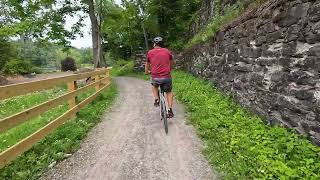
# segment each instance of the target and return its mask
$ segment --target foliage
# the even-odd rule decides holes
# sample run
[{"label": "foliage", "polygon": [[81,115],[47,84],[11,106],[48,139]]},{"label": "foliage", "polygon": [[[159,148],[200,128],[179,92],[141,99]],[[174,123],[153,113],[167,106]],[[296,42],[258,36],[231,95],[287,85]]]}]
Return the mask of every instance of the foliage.
[{"label": "foliage", "polygon": [[[1,143],[0,144],[0,152],[4,151],[4,150],[13,145],[25,137],[26,137],[37,130],[42,127],[53,119],[57,117],[62,114],[67,107],[65,103],[64,105],[52,109],[46,112],[40,116],[20,125],[16,128],[10,129],[4,133],[0,134]],[[14,97],[0,102],[0,119],[7,117],[40,104],[48,100],[56,97],[65,93],[65,88],[58,88],[52,89],[33,93],[22,96]]]},{"label": "foliage", "polygon": [[221,0],[216,0],[215,3],[215,10],[216,14],[205,28],[194,36],[185,46],[185,48],[189,48],[199,43],[208,41],[208,40],[213,38],[220,29],[225,25],[233,21],[244,13],[246,10],[259,5],[266,1],[267,0],[257,0],[239,1],[234,5],[230,7],[225,7],[224,11],[225,11],[223,14],[221,13],[222,9],[221,4]]},{"label": "foliage", "polygon": [[133,73],[134,62],[132,60],[128,61],[122,60],[121,59],[117,61],[116,62],[113,66],[111,70],[111,75],[116,76],[120,76],[125,75],[131,73]]},{"label": "foliage", "polygon": [[76,64],[74,59],[70,57],[65,58],[62,62],[61,60],[61,70],[64,71],[76,71],[77,69]]},{"label": "foliage", "polygon": [[32,66],[31,72],[35,72],[37,73],[54,71],[60,68],[62,60],[69,56],[73,57],[76,61],[77,66],[81,67],[81,64],[93,64],[92,48],[83,48],[79,49],[75,48],[65,48],[50,42],[27,39],[8,40],[0,38],[0,70],[4,67],[5,63],[11,59],[20,59],[25,62],[30,62]]},{"label": "foliage", "polygon": [[[244,12],[244,8],[242,3],[239,3],[227,9],[224,15],[216,15],[206,27],[192,38],[186,45],[185,48],[189,48],[195,45],[196,44],[207,41],[215,36],[222,26],[230,22],[236,18],[243,12]],[[219,6],[216,7],[219,8]]]},{"label": "foliage", "polygon": [[26,74],[31,73],[32,69],[31,63],[15,59],[12,59],[8,61],[3,68],[3,72],[6,74],[12,75],[19,74]]},{"label": "foliage", "polygon": [[[54,162],[60,161],[65,158],[66,154],[74,153],[80,146],[81,141],[90,129],[101,120],[102,115],[114,100],[117,93],[116,87],[113,83],[110,88],[102,93],[91,103],[81,110],[75,120],[69,121],[60,127],[42,141],[33,146],[34,147],[25,153],[9,165],[1,169],[0,170],[0,179],[38,179],[40,175],[48,169],[48,166]],[[52,114],[48,115],[52,118],[58,115],[59,111],[52,110]],[[90,96],[90,92],[82,95],[79,99]],[[36,94],[31,98],[36,100]],[[60,108],[64,110],[67,108]]]},{"label": "foliage", "polygon": [[11,59],[17,58],[17,50],[7,39],[1,38],[0,39],[0,71],[3,68],[7,61],[9,61]]},{"label": "foliage", "polygon": [[[19,36],[22,38],[27,37],[45,40],[53,40],[62,45],[69,45],[68,39],[74,39],[76,34],[81,34],[80,29],[83,25],[82,23],[83,17],[76,12],[82,11],[85,7],[82,2],[77,0],[59,1],[54,0],[36,1],[24,1],[2,0],[0,5],[2,13],[0,15],[1,22],[0,23],[0,37],[14,37]],[[64,18],[69,15],[76,15],[79,17],[79,21],[71,26],[71,30],[67,30],[64,28],[65,22]]]},{"label": "foliage", "polygon": [[125,4],[125,8],[120,7],[117,5],[109,3],[105,15],[104,14],[105,20],[102,28],[105,38],[107,39],[107,43],[105,45],[105,50],[112,52],[112,57],[116,59],[121,58],[127,59],[131,56],[133,52],[138,50],[142,48],[144,43],[142,31],[139,22],[139,11],[136,5],[129,2]]},{"label": "foliage", "polygon": [[[286,129],[282,127],[272,127],[265,124],[262,119],[248,111],[234,102],[232,98],[225,96],[222,92],[215,88],[212,84],[180,71],[173,73],[174,89],[175,97],[181,102],[185,104],[189,115],[188,119],[194,126],[205,144],[205,148],[203,152],[211,165],[218,170],[222,179],[320,179],[320,148],[314,145],[303,136],[296,134],[294,130]],[[131,73],[122,75],[132,76],[148,80],[146,75]]]},{"label": "foliage", "polygon": [[149,41],[156,36],[163,36],[166,41],[166,45],[174,50],[178,50],[182,48],[183,44],[187,42],[186,32],[188,30],[191,19],[193,15],[199,8],[201,1],[197,0],[180,0],[176,1],[166,0],[153,0],[149,1],[143,0],[134,0],[130,1],[123,1],[122,7],[111,3],[108,6],[104,16],[105,20],[102,28],[107,42],[105,45],[106,50],[112,51],[112,55],[115,59],[122,58],[126,59],[131,56],[134,52],[143,50],[145,46],[142,26],[145,26],[147,37]]},{"label": "foliage", "polygon": [[76,49],[79,51],[80,55],[79,60],[77,64],[93,64],[93,53],[91,48],[82,48],[80,49]]},{"label": "foliage", "polygon": [[60,61],[60,60],[64,59],[69,56],[74,58],[77,66],[80,67],[82,63],[83,64],[93,64],[93,57],[92,48],[83,48],[79,49],[75,48],[70,48],[66,49],[58,48],[56,52],[56,61]]},{"label": "foliage", "polygon": [[40,67],[50,67],[55,68],[56,66],[57,51],[59,51],[59,46],[56,45],[52,43],[43,41],[33,41],[30,39],[26,38],[24,39],[19,39],[14,41],[10,41],[10,44],[15,48],[17,52],[16,56],[24,61],[30,61],[33,66]]},{"label": "foliage", "polygon": [[298,135],[293,131],[280,127],[272,127],[267,125],[258,117],[250,113],[235,103],[230,97],[226,97],[223,93],[214,88],[212,84],[205,82],[183,72],[175,72],[173,76],[174,82],[174,91],[178,99],[185,104],[190,115],[189,119],[196,128],[198,133],[205,143],[206,147],[204,153],[211,164],[221,172],[221,176],[225,179],[320,179],[320,148],[315,146],[302,136]]},{"label": "foliage", "polygon": [[150,23],[156,24],[158,28],[156,33],[164,37],[168,46],[175,50],[180,50],[183,48],[183,44],[188,41],[186,34],[189,29],[189,25],[194,14],[200,8],[201,1],[197,0],[180,0],[176,1],[166,0],[151,0],[147,5],[147,12],[155,17],[155,21],[153,18]]}]

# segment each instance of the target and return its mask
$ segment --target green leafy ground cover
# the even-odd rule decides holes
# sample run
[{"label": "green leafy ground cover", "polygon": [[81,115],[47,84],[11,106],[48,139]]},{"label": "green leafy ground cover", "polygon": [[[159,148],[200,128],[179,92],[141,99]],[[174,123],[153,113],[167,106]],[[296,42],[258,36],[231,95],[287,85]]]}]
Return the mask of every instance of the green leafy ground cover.
[{"label": "green leafy ground cover", "polygon": [[[45,125],[49,122],[65,112],[66,103],[58,107],[54,108],[31,120],[16,127],[9,130],[4,133],[0,134],[0,153],[6,149],[34,132]],[[54,88],[56,89],[47,90],[39,92],[33,93],[23,96],[14,97],[4,101],[0,101],[0,119],[2,119],[9,116],[27,109],[40,104],[48,100],[63,94],[66,90],[63,88]]]},{"label": "green leafy ground cover", "polygon": [[134,62],[132,60],[128,61],[120,60],[122,61],[116,61],[118,62],[114,64],[112,69],[111,70],[110,74],[113,76],[129,76],[138,78],[146,80],[150,79],[150,77],[146,75],[142,72],[138,72],[134,71]]},{"label": "green leafy ground cover", "polygon": [[250,113],[232,100],[232,98],[226,96],[211,84],[196,78],[191,75],[179,71],[174,73],[174,91],[177,99],[186,105],[187,110],[190,114],[189,119],[191,123],[195,126],[199,135],[205,143],[205,148],[204,153],[209,162],[219,171],[223,179],[320,179],[320,148],[313,145],[310,141],[291,130],[280,127],[272,127],[265,124],[262,119],[257,116]]},{"label": "green leafy ground cover", "polygon": [[[297,134],[292,130],[280,127],[274,127],[266,125],[264,121],[256,115],[251,113],[236,103],[232,98],[225,95],[213,86],[212,84],[181,71],[173,72],[173,83],[175,98],[184,104],[189,115],[188,121],[197,129],[197,132],[205,144],[205,148],[203,152],[212,167],[217,170],[222,179],[301,179],[312,180],[320,179],[320,148],[314,145],[307,139]],[[140,73],[134,74],[134,70],[126,69],[127,75],[147,80],[150,78]],[[117,72],[119,68],[115,67],[112,71]]]},{"label": "green leafy ground cover", "polygon": [[230,7],[226,8],[225,12],[222,16],[220,13],[221,9],[221,1],[219,0],[215,0],[215,10],[216,14],[205,28],[199,32],[186,44],[185,48],[190,48],[195,45],[200,43],[205,42],[213,38],[220,29],[225,25],[242,16],[241,15],[248,9],[258,6],[267,0],[249,0],[245,2],[241,1],[238,1],[237,3]]},{"label": "green leafy ground cover", "polygon": [[[108,107],[110,107],[117,94],[117,90],[115,84],[112,84],[107,90],[101,93],[95,100],[80,111],[76,119],[69,121],[61,126],[42,141],[33,146],[34,147],[22,155],[9,165],[1,169],[0,170],[0,179],[37,179],[41,174],[47,170],[49,165],[66,157],[66,154],[72,153],[80,147],[81,140],[85,137],[87,132],[96,124],[100,121],[102,115]],[[0,147],[1,151],[14,144],[18,141],[42,127],[49,122],[65,112],[67,108],[67,104],[64,104],[47,112],[40,116],[30,121],[8,131],[0,135],[0,139],[1,143]],[[0,104],[1,109],[0,118],[8,116],[38,104],[52,98],[62,94],[65,92],[65,88],[60,88],[56,89],[50,90],[9,99],[5,101],[1,101]],[[95,90],[90,90],[78,97],[80,101],[91,95]]]}]

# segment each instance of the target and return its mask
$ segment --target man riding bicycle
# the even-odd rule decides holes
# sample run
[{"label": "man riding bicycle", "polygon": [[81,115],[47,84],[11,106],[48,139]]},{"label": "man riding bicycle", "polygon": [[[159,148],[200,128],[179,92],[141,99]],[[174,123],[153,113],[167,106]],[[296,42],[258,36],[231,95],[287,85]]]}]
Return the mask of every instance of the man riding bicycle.
[{"label": "man riding bicycle", "polygon": [[147,61],[145,67],[145,72],[146,74],[150,74],[151,72],[151,76],[152,92],[155,99],[154,105],[159,107],[159,85],[161,85],[161,87],[166,94],[168,104],[169,108],[168,113],[168,118],[170,118],[174,117],[173,111],[172,109],[173,103],[172,82],[171,75],[171,71],[173,68],[174,63],[172,54],[168,49],[164,48],[164,45],[163,38],[159,37],[155,37],[153,41],[153,46],[154,48],[147,53]]}]

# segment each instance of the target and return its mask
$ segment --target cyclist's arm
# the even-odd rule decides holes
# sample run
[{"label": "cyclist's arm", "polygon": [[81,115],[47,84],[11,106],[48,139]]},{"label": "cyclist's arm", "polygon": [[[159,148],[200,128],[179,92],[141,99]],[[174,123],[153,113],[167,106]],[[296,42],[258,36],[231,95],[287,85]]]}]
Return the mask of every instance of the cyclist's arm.
[{"label": "cyclist's arm", "polygon": [[172,71],[173,70],[175,65],[175,61],[172,59],[170,63],[170,67]]},{"label": "cyclist's arm", "polygon": [[170,56],[170,67],[172,71],[174,68],[175,62],[173,58],[173,56],[171,52],[169,52]]},{"label": "cyclist's arm", "polygon": [[145,65],[145,74],[150,74],[151,70],[150,72],[151,66],[150,62],[147,61]]},{"label": "cyclist's arm", "polygon": [[149,54],[150,56],[149,51],[147,54],[145,66],[145,74],[150,74],[151,72],[151,66],[150,59]]}]

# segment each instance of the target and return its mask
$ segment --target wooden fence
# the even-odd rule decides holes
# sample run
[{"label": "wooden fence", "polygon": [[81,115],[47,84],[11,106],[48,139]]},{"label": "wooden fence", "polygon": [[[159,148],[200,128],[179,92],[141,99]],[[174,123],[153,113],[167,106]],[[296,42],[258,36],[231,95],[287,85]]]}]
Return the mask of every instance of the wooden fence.
[{"label": "wooden fence", "polygon": [[[35,144],[44,138],[69,119],[75,117],[77,112],[96,98],[100,92],[106,89],[111,83],[108,69],[102,68],[104,69],[98,69],[94,71],[79,74],[75,74],[61,77],[25,83],[3,86],[0,87],[0,100],[33,92],[46,89],[53,88],[57,86],[67,84],[68,90],[66,94],[45,102],[41,104],[18,113],[4,119],[0,120],[0,134],[23,123],[43,113],[68,101],[69,106],[69,110],[59,117],[46,125],[32,134],[6,150],[0,153],[0,168],[2,168],[23,153],[31,148]],[[95,88],[96,92],[81,102],[77,102],[77,96],[91,88]],[[77,89],[77,80],[86,79],[90,77],[95,80],[91,83]]]}]

